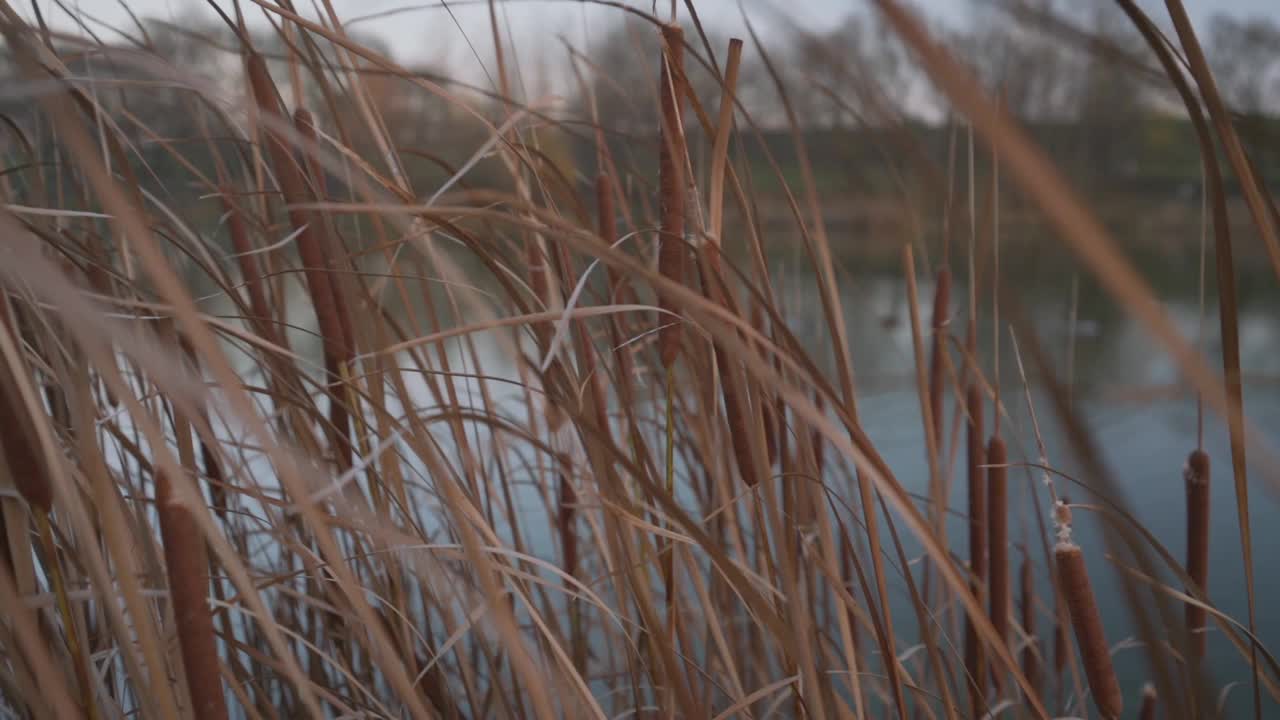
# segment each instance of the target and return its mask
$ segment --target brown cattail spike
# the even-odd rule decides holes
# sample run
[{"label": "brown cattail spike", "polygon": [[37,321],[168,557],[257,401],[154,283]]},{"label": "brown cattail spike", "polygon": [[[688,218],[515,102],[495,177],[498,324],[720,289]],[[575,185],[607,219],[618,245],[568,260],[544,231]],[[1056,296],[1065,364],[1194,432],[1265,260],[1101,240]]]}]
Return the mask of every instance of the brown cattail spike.
[{"label": "brown cattail spike", "polygon": [[1070,614],[1072,625],[1093,699],[1102,717],[1111,720],[1117,720],[1122,713],[1123,699],[1113,665],[1100,614],[1088,575],[1083,553],[1077,545],[1059,542],[1055,549],[1055,558],[1064,597]]},{"label": "brown cattail spike", "polygon": [[[1190,454],[1184,473],[1186,490],[1187,544],[1186,571],[1196,586],[1203,592],[1207,592],[1209,564],[1210,512],[1210,458],[1203,450],[1196,450]],[[1191,647],[1195,657],[1203,657],[1206,647],[1206,613],[1203,607],[1188,603],[1185,610],[1187,628],[1191,636]]]},{"label": "brown cattail spike", "polygon": [[187,676],[193,714],[199,720],[224,720],[227,716],[211,611],[207,601],[209,593],[209,573],[208,556],[203,538],[188,509],[175,499],[169,477],[159,472],[156,477],[157,506],[165,560],[184,670]]},{"label": "brown cattail spike", "polygon": [[1138,720],[1155,720],[1158,696],[1154,686],[1149,683],[1143,687],[1142,696],[1142,700],[1138,716]]},{"label": "brown cattail spike", "polygon": [[[41,420],[29,417],[19,384],[28,381],[25,368],[20,359],[15,372],[0,368],[0,447],[3,451],[14,485],[26,501],[34,508],[45,513],[50,511],[52,504],[52,494],[41,455],[39,441],[32,424]],[[13,333],[8,314],[8,300],[0,290],[0,331],[7,334],[11,342],[18,346],[17,335]]]},{"label": "brown cattail spike", "polygon": [[[661,209],[658,271],[668,280],[681,284],[685,283],[687,249],[685,242],[686,187],[685,172],[686,155],[682,122],[683,96],[683,32],[678,25],[663,26],[663,60],[660,75],[661,135],[659,179]],[[670,368],[679,353],[682,335],[682,327],[676,314],[678,306],[664,292],[659,299],[659,307],[665,311],[659,319],[663,327],[659,334],[659,347],[663,366]]]}]

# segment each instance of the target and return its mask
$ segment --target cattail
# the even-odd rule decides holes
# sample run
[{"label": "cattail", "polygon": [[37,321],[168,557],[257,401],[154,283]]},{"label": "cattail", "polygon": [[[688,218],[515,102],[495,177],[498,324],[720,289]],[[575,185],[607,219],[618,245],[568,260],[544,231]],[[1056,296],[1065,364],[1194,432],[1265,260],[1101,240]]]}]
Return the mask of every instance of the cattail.
[{"label": "cattail", "polygon": [[1009,642],[1010,584],[1007,503],[1007,452],[1005,442],[998,436],[993,436],[988,444],[986,457],[987,473],[987,544],[989,556],[989,580],[988,584],[990,621],[1006,648]]},{"label": "cattail", "polygon": [[943,434],[943,399],[945,391],[944,382],[944,363],[946,351],[946,339],[944,335],[950,311],[951,273],[948,268],[944,267],[937,272],[932,321],[933,336],[930,362],[929,397],[935,442],[941,445]]},{"label": "cattail", "polygon": [[319,238],[319,222],[298,206],[311,200],[305,183],[302,169],[289,144],[278,128],[287,122],[277,96],[275,87],[261,55],[253,54],[248,59],[248,73],[255,102],[264,118],[268,153],[271,159],[280,191],[289,207],[288,214],[291,226],[300,229],[297,244],[327,355],[340,362],[343,352],[341,345],[343,335],[329,275],[326,271],[329,265]]},{"label": "cattail", "polygon": [[1142,701],[1138,717],[1138,720],[1155,720],[1158,697],[1155,687],[1151,684],[1147,682],[1142,689]]},{"label": "cattail", "polygon": [[[1187,544],[1186,571],[1197,588],[1207,593],[1209,563],[1210,481],[1210,459],[1206,453],[1198,449],[1190,453],[1184,473],[1186,490]],[[1191,647],[1195,657],[1203,657],[1206,649],[1206,610],[1202,607],[1188,602],[1185,609],[1186,625],[1191,637]]]},{"label": "cattail", "polygon": [[719,373],[721,378],[721,388],[725,409],[728,434],[743,481],[750,486],[757,486],[760,479],[750,446],[752,434],[748,414],[748,404],[743,391],[743,379],[736,364],[731,360],[719,342],[713,342],[713,348]]},{"label": "cattail", "polygon": [[[329,428],[336,461],[340,471],[350,467],[353,451],[349,438],[349,418],[341,391],[342,368],[350,357],[351,349],[330,276],[330,262],[325,249],[319,217],[298,207],[311,199],[304,180],[303,170],[289,144],[277,128],[287,122],[278,99],[276,89],[262,57],[255,53],[250,55],[247,67],[254,100],[263,116],[268,150],[281,193],[289,206],[288,213],[290,224],[299,230],[297,245],[319,327],[327,372],[330,378],[330,407]],[[310,127],[310,118],[303,114],[299,124]]]},{"label": "cattail", "polygon": [[[35,509],[47,514],[52,508],[52,494],[39,448],[39,442],[32,423],[39,421],[28,416],[20,391],[20,383],[26,382],[25,371],[20,365],[15,374],[0,370],[4,375],[0,380],[0,443],[15,486],[24,499]],[[14,344],[18,344],[10,323],[8,301],[6,296],[0,291],[0,332],[6,333]]]},{"label": "cattail", "polygon": [[[987,510],[985,452],[983,441],[983,404],[980,388],[975,384],[970,384],[966,395],[967,413],[967,468],[970,572],[973,593],[981,604],[987,573]],[[977,635],[972,619],[966,617],[965,650],[965,662],[973,687],[971,691],[971,712],[975,718],[984,714],[986,689],[986,667],[984,647]],[[944,285],[940,275],[939,288]]]},{"label": "cattail", "polygon": [[[347,299],[341,281],[339,255],[340,246],[337,238],[332,237],[328,227],[318,213],[311,213],[315,226],[313,236],[320,248],[320,255],[326,262],[325,267],[330,274],[329,283],[333,296],[334,307],[342,333],[343,360],[348,363],[354,354],[355,339],[349,313]],[[303,167],[305,173],[309,174],[315,197],[324,200],[324,171],[319,159],[316,130],[312,114],[304,108],[298,108],[294,115],[294,125],[304,142],[306,162]]]},{"label": "cattail", "polygon": [[[658,267],[659,273],[672,282],[684,284],[686,271],[685,220],[686,183],[684,166],[686,155],[682,125],[683,103],[683,31],[678,25],[663,26],[663,62],[660,81],[660,101],[662,120],[659,176],[661,215]],[[663,327],[659,334],[659,348],[663,367],[670,368],[679,354],[683,326],[670,313],[677,311],[677,304],[664,292],[659,299],[659,306],[665,311],[660,319]]]},{"label": "cattail", "polygon": [[1021,653],[1021,662],[1023,674],[1032,688],[1038,688],[1039,682],[1040,663],[1037,651],[1036,626],[1034,608],[1034,586],[1032,568],[1029,558],[1024,558],[1020,570],[1020,584],[1021,600],[1020,605],[1022,630],[1026,635],[1026,644]]},{"label": "cattail", "polygon": [[165,561],[183,665],[187,677],[193,713],[197,720],[224,720],[227,715],[211,611],[207,599],[209,589],[208,558],[203,537],[187,508],[176,501],[169,478],[162,471],[156,474],[157,506]]},{"label": "cattail", "polygon": [[1123,706],[1123,699],[1113,665],[1100,614],[1088,575],[1083,554],[1079,546],[1068,541],[1057,543],[1054,552],[1059,578],[1089,686],[1096,706],[1103,717],[1114,720],[1120,717]]},{"label": "cattail", "polygon": [[558,524],[563,553],[564,571],[571,576],[575,573],[577,565],[577,538],[574,527],[576,508],[576,493],[566,473],[561,473],[559,477]]},{"label": "cattail", "polygon": [[[313,300],[316,292],[324,292],[324,285],[328,286],[332,316],[327,323],[338,332],[334,350],[336,356],[330,363],[330,390],[329,420],[337,466],[340,472],[351,467],[354,449],[350,439],[350,413],[344,395],[344,369],[351,363],[354,356],[354,335],[340,278],[336,240],[330,237],[324,220],[319,213],[313,212],[309,216],[306,241],[312,248],[309,254],[319,263],[315,273],[325,280],[313,290]],[[323,199],[323,172],[316,152],[316,134],[312,114],[304,108],[297,108],[294,115],[295,128],[303,141],[304,163],[300,168],[305,179],[309,175],[313,190],[308,194]],[[300,252],[304,240],[299,237]]]}]

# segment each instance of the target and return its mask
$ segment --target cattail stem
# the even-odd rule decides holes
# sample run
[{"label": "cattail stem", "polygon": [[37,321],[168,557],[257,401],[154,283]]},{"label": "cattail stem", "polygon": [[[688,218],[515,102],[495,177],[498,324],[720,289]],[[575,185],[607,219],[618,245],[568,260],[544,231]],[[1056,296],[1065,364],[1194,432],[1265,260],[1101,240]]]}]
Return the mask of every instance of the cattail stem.
[{"label": "cattail stem", "polygon": [[[981,604],[987,575],[987,505],[985,455],[983,440],[983,419],[984,411],[980,387],[971,383],[966,393],[967,415],[967,465],[970,574],[973,592]],[[966,618],[965,647],[965,661],[972,685],[970,706],[973,717],[981,717],[985,712],[986,682],[986,670],[985,651],[971,618]]]},{"label": "cattail stem", "polygon": [[[685,170],[686,153],[682,123],[683,105],[683,31],[678,25],[667,25],[662,28],[663,46],[663,61],[660,83],[660,102],[662,122],[659,156],[659,179],[661,208],[658,270],[668,281],[685,283],[687,250],[685,242],[686,189]],[[659,307],[665,311],[660,318],[659,346],[662,364],[669,369],[679,354],[683,329],[677,317],[669,313],[678,312],[678,307],[666,293],[660,293]]]},{"label": "cattail stem", "polygon": [[[559,474],[558,523],[563,556],[563,571],[572,578],[577,575],[578,555],[578,541],[575,524],[577,501],[577,495],[567,472]],[[570,640],[575,665],[581,672],[585,665],[585,645],[582,638],[581,625],[581,616],[577,602],[569,598]]]},{"label": "cattail stem", "polygon": [[1109,720],[1118,720],[1123,708],[1123,699],[1112,661],[1096,599],[1089,579],[1083,554],[1079,546],[1061,541],[1055,548],[1055,559],[1064,598],[1070,614],[1072,625],[1093,699],[1101,715]]},{"label": "cattail stem", "polygon": [[[1210,505],[1210,458],[1204,451],[1197,449],[1190,454],[1184,474],[1186,490],[1187,543],[1186,572],[1199,590],[1207,593],[1209,561]],[[1206,612],[1204,608],[1188,602],[1185,609],[1186,623],[1193,655],[1197,657],[1203,657],[1206,649]]]},{"label": "cattail stem", "polygon": [[946,328],[950,310],[950,300],[952,279],[950,270],[944,267],[937,272],[932,319],[932,328],[933,332],[930,363],[929,396],[933,424],[934,436],[940,445],[943,437],[943,399],[945,391]]},{"label": "cattail stem", "polygon": [[1011,591],[1010,580],[1007,500],[1007,451],[1005,443],[999,436],[993,436],[988,444],[986,454],[987,476],[987,517],[989,566],[988,591],[990,621],[1004,645],[1008,647],[1010,631],[1010,601]]},{"label": "cattail stem", "polygon": [[266,340],[280,345],[283,336],[277,336],[262,278],[257,256],[251,243],[242,217],[236,205],[231,199],[232,190],[228,187],[224,187],[219,190],[224,210],[227,214],[227,227],[243,282],[249,297],[249,307],[253,314],[252,325]]},{"label": "cattail stem", "polygon": [[[815,463],[815,476],[821,480],[823,476],[825,465],[824,461],[825,459],[822,433],[815,428],[811,432],[811,442]],[[815,393],[814,400],[815,407],[819,414],[825,413],[825,402],[821,393]]]}]

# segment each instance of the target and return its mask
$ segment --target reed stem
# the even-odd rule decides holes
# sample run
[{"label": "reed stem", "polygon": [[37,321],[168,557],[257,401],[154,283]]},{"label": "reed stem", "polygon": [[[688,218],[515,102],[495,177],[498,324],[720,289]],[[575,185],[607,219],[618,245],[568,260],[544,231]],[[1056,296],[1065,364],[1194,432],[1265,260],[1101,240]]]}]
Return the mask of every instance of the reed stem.
[{"label": "reed stem", "polygon": [[[1186,571],[1199,591],[1207,594],[1209,565],[1210,533],[1210,457],[1202,450],[1197,449],[1190,454],[1184,473],[1186,493],[1187,541]],[[1192,652],[1195,657],[1203,657],[1206,650],[1206,610],[1197,604],[1187,603],[1185,609],[1186,626],[1189,633]]]},{"label": "reed stem", "polygon": [[[683,106],[683,54],[684,48],[683,31],[678,25],[666,25],[662,27],[663,61],[660,76],[661,140],[659,152],[659,178],[661,211],[658,267],[660,274],[672,282],[684,284],[686,275],[686,189],[685,164],[687,155],[682,124]],[[665,311],[660,317],[659,347],[662,365],[670,369],[680,351],[683,332],[677,304],[665,293],[659,293],[659,307]]]}]

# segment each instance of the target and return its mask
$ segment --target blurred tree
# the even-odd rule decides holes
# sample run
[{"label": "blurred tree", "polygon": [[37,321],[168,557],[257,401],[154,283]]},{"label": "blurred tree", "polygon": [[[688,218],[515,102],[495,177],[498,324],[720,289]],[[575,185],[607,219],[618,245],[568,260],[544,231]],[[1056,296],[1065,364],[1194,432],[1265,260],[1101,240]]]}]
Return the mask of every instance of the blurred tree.
[{"label": "blurred tree", "polygon": [[1234,111],[1245,114],[1272,114],[1280,110],[1280,27],[1273,19],[1262,17],[1239,19],[1220,13],[1211,18],[1207,53],[1218,85],[1226,101]]},{"label": "blurred tree", "polygon": [[[611,131],[632,134],[652,135],[658,128],[658,82],[660,67],[660,39],[658,29],[648,23],[629,19],[616,25],[603,35],[603,39],[587,48],[583,73],[588,86],[586,96],[577,97],[572,108],[574,115],[588,119],[592,117],[592,99],[601,126]],[[721,94],[719,81],[702,60],[705,56],[704,46],[695,28],[685,26],[685,72],[700,102],[713,116]],[[721,64],[729,40],[708,30],[708,39]],[[749,65],[745,59],[740,89],[748,87]]]}]

